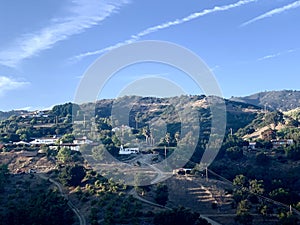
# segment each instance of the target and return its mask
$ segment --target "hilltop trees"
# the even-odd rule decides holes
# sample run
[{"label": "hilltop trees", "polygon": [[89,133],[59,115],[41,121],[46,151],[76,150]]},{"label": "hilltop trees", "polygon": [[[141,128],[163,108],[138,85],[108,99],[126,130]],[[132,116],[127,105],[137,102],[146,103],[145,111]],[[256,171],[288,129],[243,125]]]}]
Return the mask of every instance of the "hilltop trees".
[{"label": "hilltop trees", "polygon": [[77,113],[77,112],[80,108],[77,104],[69,103],[64,103],[66,104],[58,105],[54,106],[51,111],[50,114],[56,116],[62,117],[66,117],[68,115],[72,115],[72,113]]}]

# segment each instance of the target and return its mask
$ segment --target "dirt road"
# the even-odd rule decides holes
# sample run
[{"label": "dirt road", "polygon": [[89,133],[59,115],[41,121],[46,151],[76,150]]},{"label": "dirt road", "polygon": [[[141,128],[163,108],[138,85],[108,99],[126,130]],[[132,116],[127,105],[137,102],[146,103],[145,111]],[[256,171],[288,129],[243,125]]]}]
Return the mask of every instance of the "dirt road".
[{"label": "dirt road", "polygon": [[80,225],[86,225],[86,221],[84,216],[82,215],[78,209],[79,208],[76,208],[72,202],[68,200],[68,196],[63,192],[62,184],[50,178],[49,178],[43,174],[39,174],[41,173],[37,174],[39,177],[45,180],[48,180],[55,185],[58,189],[62,197],[63,197],[69,201],[67,203],[68,205],[76,215],[78,218]]}]

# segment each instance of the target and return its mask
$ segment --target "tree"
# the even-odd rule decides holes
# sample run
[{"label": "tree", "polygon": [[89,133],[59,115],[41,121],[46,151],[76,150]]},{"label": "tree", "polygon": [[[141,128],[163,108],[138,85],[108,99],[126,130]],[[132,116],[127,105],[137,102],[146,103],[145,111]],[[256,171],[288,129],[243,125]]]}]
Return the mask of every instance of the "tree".
[{"label": "tree", "polygon": [[232,160],[237,160],[242,158],[243,156],[243,150],[237,146],[233,146],[235,147],[231,147],[226,150],[226,153],[228,157]]},{"label": "tree", "polygon": [[258,210],[260,211],[258,212],[262,215],[264,222],[268,216],[273,212],[272,208],[268,205],[262,204]]},{"label": "tree", "polygon": [[27,195],[26,200],[17,198],[9,201],[7,204],[8,206],[5,211],[0,210],[0,225],[35,225],[39,224],[56,225],[70,225],[74,223],[74,214],[68,205],[64,197],[60,196],[58,192],[51,190],[47,191],[42,189]]},{"label": "tree", "polygon": [[257,196],[258,195],[262,195],[264,193],[263,182],[262,180],[257,181],[259,180],[253,179],[255,180],[250,180],[249,183],[249,190],[251,194],[250,195],[248,199],[253,203],[254,203],[254,204],[259,202],[259,200]]},{"label": "tree", "polygon": [[18,136],[19,134],[20,140],[24,141],[28,141],[30,138],[31,134],[29,129],[25,128],[21,128],[17,130],[16,133]]},{"label": "tree", "polygon": [[166,204],[168,200],[168,186],[163,184],[158,184],[156,188],[155,194],[156,192],[155,200],[158,204],[162,205],[166,205]]},{"label": "tree", "polygon": [[71,154],[71,150],[68,148],[64,147],[60,149],[57,155],[57,159],[62,162],[64,163],[71,162],[72,159]]},{"label": "tree", "polygon": [[235,177],[233,181],[233,185],[235,186],[233,193],[233,197],[236,203],[238,203],[244,199],[246,199],[248,195],[246,191],[247,191],[247,179],[244,175],[240,174]]},{"label": "tree", "polygon": [[104,145],[102,144],[99,145],[92,148],[92,157],[96,160],[102,161],[103,160],[106,149]]},{"label": "tree", "polygon": [[234,178],[233,183],[234,186],[245,187],[247,180],[247,179],[243,174],[239,174],[241,175],[238,175]]},{"label": "tree", "polygon": [[97,208],[91,208],[90,214],[89,217],[91,225],[99,225],[98,220],[98,212]]},{"label": "tree", "polygon": [[295,161],[300,159],[300,145],[298,144],[294,144],[296,145],[292,145],[284,148],[285,153],[287,157],[293,160],[295,160]]},{"label": "tree", "polygon": [[20,136],[14,133],[9,133],[7,136],[8,141],[11,142],[16,142],[20,141]]},{"label": "tree", "polygon": [[269,194],[271,198],[277,201],[283,202],[287,202],[289,196],[289,192],[282,188],[277,188],[279,189],[276,189],[270,192]]},{"label": "tree", "polygon": [[8,167],[6,164],[2,164],[1,166],[0,164],[0,193],[3,189],[4,187],[4,185],[7,181],[8,173],[9,172]]},{"label": "tree", "polygon": [[264,153],[262,152],[260,152],[256,154],[256,163],[261,166],[265,166],[268,165],[269,161],[269,160],[268,156]]},{"label": "tree", "polygon": [[249,183],[249,189],[251,193],[258,194],[260,195],[264,193],[263,182],[264,181],[260,180],[259,181],[255,179],[254,180],[250,180]]},{"label": "tree", "polygon": [[74,139],[75,141],[75,136],[72,134],[65,134],[65,136],[64,134],[60,140],[61,143],[73,143]]},{"label": "tree", "polygon": [[74,166],[67,166],[63,168],[59,176],[59,178],[62,184],[65,185],[69,186],[73,186],[75,187],[80,185],[82,181],[86,174],[85,170],[83,166],[76,165]]},{"label": "tree", "polygon": [[247,225],[251,225],[253,221],[253,218],[251,214],[250,216],[250,211],[249,213],[251,207],[250,206],[250,202],[249,204],[248,200],[243,200],[238,204],[237,211],[237,215],[235,219],[235,220],[241,224]]},{"label": "tree", "polygon": [[190,210],[183,207],[182,207],[171,210],[164,211],[155,215],[153,221],[155,225],[171,225],[169,224],[176,225],[209,225],[209,223],[204,219],[200,218],[200,214],[193,212]]},{"label": "tree", "polygon": [[287,213],[281,212],[280,214],[279,212],[278,219],[279,217],[278,225],[296,225],[300,224],[297,222],[299,221],[297,217],[298,216],[293,215],[292,213],[288,212]]}]

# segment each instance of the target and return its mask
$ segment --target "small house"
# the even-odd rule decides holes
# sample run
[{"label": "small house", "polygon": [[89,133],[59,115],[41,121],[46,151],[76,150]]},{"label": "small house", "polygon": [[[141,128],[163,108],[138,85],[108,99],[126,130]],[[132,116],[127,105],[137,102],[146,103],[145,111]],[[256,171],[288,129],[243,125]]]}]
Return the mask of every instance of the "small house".
[{"label": "small house", "polygon": [[255,150],[256,148],[256,142],[249,142],[248,150]]},{"label": "small house", "polygon": [[135,154],[139,153],[139,148],[123,148],[123,145],[121,145],[119,152],[120,155],[124,155]]},{"label": "small house", "polygon": [[288,145],[293,145],[294,143],[293,139],[280,139],[276,140],[274,139],[272,140],[271,141],[271,142],[273,146],[273,148],[277,148],[282,146],[283,147],[290,146]]},{"label": "small house", "polygon": [[52,145],[56,143],[58,139],[59,138],[54,137],[52,138],[38,138],[30,142],[31,145]]}]

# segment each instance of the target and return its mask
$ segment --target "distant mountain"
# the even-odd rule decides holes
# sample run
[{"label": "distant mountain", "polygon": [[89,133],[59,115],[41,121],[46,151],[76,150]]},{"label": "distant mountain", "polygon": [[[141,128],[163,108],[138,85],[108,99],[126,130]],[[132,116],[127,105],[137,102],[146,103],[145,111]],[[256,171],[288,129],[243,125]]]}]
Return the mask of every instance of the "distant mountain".
[{"label": "distant mountain", "polygon": [[229,100],[241,102],[258,106],[262,107],[262,108],[266,107],[268,108],[266,109],[287,111],[300,107],[300,91],[286,90],[282,90],[284,91],[269,91],[257,93],[249,96],[243,97],[233,97]]},{"label": "distant mountain", "polygon": [[28,111],[22,110],[11,110],[13,111],[8,111],[6,112],[0,111],[0,120],[4,120],[10,117],[11,116],[16,115],[14,116],[19,116],[25,113],[28,113]]}]

